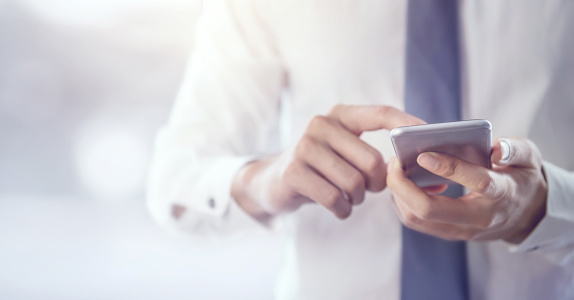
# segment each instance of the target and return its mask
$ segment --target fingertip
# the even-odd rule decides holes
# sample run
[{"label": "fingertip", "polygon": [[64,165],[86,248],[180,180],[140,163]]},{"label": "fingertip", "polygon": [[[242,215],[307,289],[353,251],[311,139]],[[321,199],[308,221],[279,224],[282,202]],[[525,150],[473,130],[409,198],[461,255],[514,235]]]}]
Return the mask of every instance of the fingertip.
[{"label": "fingertip", "polygon": [[508,138],[497,138],[494,143],[492,150],[491,159],[492,163],[499,165],[507,165],[511,163],[510,161],[512,149],[511,142]]},{"label": "fingertip", "polygon": [[428,124],[427,122],[417,117],[415,117],[416,119],[415,124],[412,125],[424,125]]},{"label": "fingertip", "polygon": [[344,220],[344,219],[348,218],[352,211],[353,204],[350,199],[346,198],[348,197],[345,197],[338,199],[338,201],[334,203],[332,207],[330,209],[335,215],[338,219]]},{"label": "fingertip", "polygon": [[337,212],[336,217],[341,220],[345,220],[351,215],[352,209],[350,205],[348,209],[340,210]]},{"label": "fingertip", "polygon": [[502,154],[499,139],[498,137],[494,142],[492,147],[491,158],[491,162],[495,164],[499,164]]},{"label": "fingertip", "polygon": [[406,179],[406,174],[405,176],[404,171],[400,162],[397,157],[392,157],[389,163],[389,170],[387,176],[386,182],[386,186],[392,189],[397,186],[401,182]]},{"label": "fingertip", "polygon": [[448,187],[449,186],[445,184],[443,185],[435,186],[423,187],[422,189],[426,192],[431,195],[438,195],[443,193]]},{"label": "fingertip", "polygon": [[407,114],[408,118],[408,120],[405,120],[404,125],[401,126],[409,126],[424,125],[428,124],[428,123],[421,119],[415,116]]},{"label": "fingertip", "polygon": [[[389,166],[389,164],[384,162],[384,159],[382,163],[382,168],[378,168],[376,174],[368,179],[366,182],[367,184],[366,188],[368,191],[375,192],[379,192],[385,189],[386,187],[386,182],[388,174]],[[390,164],[390,159],[389,162]]]},{"label": "fingertip", "polygon": [[365,198],[365,194],[363,193],[360,195],[356,196],[352,198],[352,206],[357,206],[363,203]]},{"label": "fingertip", "polygon": [[418,155],[417,159],[417,163],[422,167],[430,171],[433,171],[437,169],[439,165],[438,154],[434,152],[425,152]]},{"label": "fingertip", "polygon": [[387,174],[385,173],[381,180],[382,181],[379,181],[375,182],[367,187],[367,190],[373,192],[379,192],[383,191],[386,187],[386,184]]},{"label": "fingertip", "polygon": [[397,174],[403,171],[403,167],[400,160],[396,157],[393,157],[393,163],[391,167],[391,171],[389,174],[393,173]]},{"label": "fingertip", "polygon": [[501,156],[500,160],[499,161],[500,164],[507,164],[510,162],[511,150],[511,144],[509,140],[505,138],[500,138],[499,141]]}]

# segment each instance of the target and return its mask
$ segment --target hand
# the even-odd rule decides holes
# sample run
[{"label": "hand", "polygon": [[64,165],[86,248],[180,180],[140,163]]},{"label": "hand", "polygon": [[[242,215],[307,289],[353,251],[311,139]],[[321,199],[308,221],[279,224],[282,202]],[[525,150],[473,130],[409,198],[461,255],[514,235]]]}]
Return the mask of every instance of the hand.
[{"label": "hand", "polygon": [[379,152],[359,138],[362,132],[371,130],[390,129],[401,126],[424,124],[420,119],[388,106],[354,106],[336,105],[327,116],[317,116],[312,119],[303,135],[294,148],[279,155],[248,164],[236,176],[232,188],[232,195],[243,209],[260,221],[264,221],[271,216],[295,210],[305,203],[314,202],[323,206],[339,218],[344,219],[351,215],[352,205],[359,205],[364,199],[365,191],[382,191],[386,185],[386,168],[383,158]]},{"label": "hand", "polygon": [[513,243],[521,243],[536,226],[545,214],[547,191],[547,184],[543,175],[541,154],[534,143],[525,139],[496,139],[491,158],[493,165],[492,170],[481,167],[449,155],[429,152],[420,154],[417,160],[418,164],[431,172],[456,182],[468,188],[472,192],[457,199],[435,194],[420,188],[407,178],[395,157],[389,164],[388,187],[392,190],[393,196],[401,221],[409,228],[448,240],[494,240],[501,239]]}]

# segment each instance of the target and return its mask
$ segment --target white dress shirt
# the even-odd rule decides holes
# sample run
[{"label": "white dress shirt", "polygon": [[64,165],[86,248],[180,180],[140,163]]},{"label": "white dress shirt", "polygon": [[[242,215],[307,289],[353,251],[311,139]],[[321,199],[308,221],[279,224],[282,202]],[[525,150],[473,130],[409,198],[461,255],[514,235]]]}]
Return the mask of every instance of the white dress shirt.
[{"label": "white dress shirt", "polygon": [[[295,144],[314,115],[325,114],[337,103],[389,105],[402,108],[404,96],[406,1],[327,0],[205,0],[197,32],[196,48],[185,80],[169,121],[159,134],[149,180],[148,207],[157,222],[172,232],[215,238],[263,228],[238,207],[230,195],[230,185],[237,171],[248,161],[287,149]],[[546,176],[549,186],[547,214],[538,226],[521,245],[499,242],[469,242],[468,256],[471,299],[574,299],[574,291],[574,106],[574,1],[466,1],[460,4],[463,98],[462,106],[464,119],[481,118],[492,121],[494,136],[518,136],[531,138],[542,151]],[[290,236],[284,266],[279,275],[276,290],[276,299],[400,299],[401,226],[391,205],[389,190],[379,193],[368,193],[365,202],[354,209],[350,218],[342,222],[321,206],[307,205],[277,221],[271,230],[284,230]],[[376,148],[387,158],[394,154],[387,131],[363,133],[362,138]],[[174,218],[174,204],[188,209],[179,220]]]}]

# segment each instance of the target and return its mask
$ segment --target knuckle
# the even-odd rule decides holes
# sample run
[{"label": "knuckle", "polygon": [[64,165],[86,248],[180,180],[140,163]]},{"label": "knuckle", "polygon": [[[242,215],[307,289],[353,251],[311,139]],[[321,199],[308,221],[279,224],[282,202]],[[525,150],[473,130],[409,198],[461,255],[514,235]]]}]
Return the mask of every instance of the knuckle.
[{"label": "knuckle", "polygon": [[338,211],[336,215],[339,219],[343,220],[348,218],[351,214],[352,210],[351,208],[347,208],[341,211]]},{"label": "knuckle", "polygon": [[365,181],[362,174],[360,172],[356,171],[352,171],[347,178],[348,178],[348,187],[350,192],[356,191],[360,191],[365,189]]},{"label": "knuckle", "polygon": [[421,205],[417,212],[418,218],[422,220],[432,220],[435,214],[431,204],[426,203]]},{"label": "knuckle", "polygon": [[362,192],[354,199],[354,205],[358,205],[363,203],[365,198],[365,194],[366,193]]},{"label": "knuckle", "polygon": [[460,163],[459,161],[455,159],[456,160],[451,160],[447,162],[443,162],[440,164],[438,169],[439,173],[445,177],[449,178],[455,176],[460,168]]},{"label": "knuckle", "polygon": [[343,199],[343,197],[342,193],[338,190],[333,188],[325,193],[325,197],[324,201],[326,206],[331,208],[336,207],[339,202]]},{"label": "knuckle", "polygon": [[403,224],[408,227],[411,228],[415,226],[420,223],[420,219],[414,214],[412,212],[408,211],[403,213]]},{"label": "knuckle", "polygon": [[495,183],[491,176],[487,176],[489,177],[482,178],[478,181],[477,186],[477,192],[483,194],[488,193],[493,190]]},{"label": "knuckle", "polygon": [[341,219],[345,219],[350,216],[352,210],[351,205],[347,203],[341,191],[337,189],[333,188],[333,189],[327,192],[324,200],[323,205],[330,210],[335,214],[337,218]]},{"label": "knuckle", "polygon": [[412,207],[412,211],[416,216],[419,220],[423,220],[425,221],[432,220],[435,216],[436,212],[434,206],[432,202],[432,198],[428,196],[424,197],[418,198],[412,203],[417,203],[415,204],[417,205]]},{"label": "knuckle", "polygon": [[320,115],[315,115],[310,121],[308,126],[308,130],[315,130],[323,128],[329,125],[330,124],[330,120],[328,117]]},{"label": "knuckle", "polygon": [[294,178],[296,178],[300,175],[300,171],[301,169],[299,165],[295,163],[290,163],[285,169],[282,174],[283,182],[290,185],[292,184]]},{"label": "knuckle", "polygon": [[384,190],[386,186],[386,182],[383,180],[379,181],[370,182],[372,183],[368,185],[368,190],[374,192],[379,192]]},{"label": "knuckle", "polygon": [[388,176],[386,168],[386,167],[383,160],[381,163],[381,169],[377,170],[371,174],[368,174],[369,177],[365,177],[366,183],[366,189],[373,192],[379,192],[385,189],[385,188],[387,184],[387,178]]},{"label": "knuckle", "polygon": [[505,176],[504,178],[506,189],[502,189],[502,193],[501,198],[506,199],[512,199],[516,198],[519,185],[515,179],[509,176]]},{"label": "knuckle", "polygon": [[382,105],[377,108],[377,113],[383,116],[387,115],[394,109],[390,106],[386,105]]},{"label": "knuckle", "polygon": [[372,173],[374,173],[380,169],[384,167],[384,161],[382,155],[377,150],[373,149],[372,149],[367,152],[367,153],[364,159],[365,167],[367,172],[371,174]]},{"label": "knuckle", "polygon": [[509,176],[503,177],[498,177],[499,181],[499,185],[497,188],[497,181],[492,178],[492,183],[490,192],[490,196],[495,200],[511,199],[515,197],[516,186],[516,182]]},{"label": "knuckle", "polygon": [[493,203],[486,204],[479,204],[468,206],[471,211],[481,212],[476,214],[476,218],[472,222],[472,227],[476,228],[482,231],[487,230],[500,223],[500,217],[498,212],[499,208],[497,205],[493,205]]},{"label": "knuckle", "polygon": [[314,148],[316,143],[314,139],[307,135],[304,135],[299,141],[296,146],[295,149],[295,156],[299,158],[309,154],[313,149]]},{"label": "knuckle", "polygon": [[329,115],[334,115],[341,111],[343,108],[344,110],[345,105],[341,104],[337,104],[335,105],[331,108],[331,109],[329,113]]}]

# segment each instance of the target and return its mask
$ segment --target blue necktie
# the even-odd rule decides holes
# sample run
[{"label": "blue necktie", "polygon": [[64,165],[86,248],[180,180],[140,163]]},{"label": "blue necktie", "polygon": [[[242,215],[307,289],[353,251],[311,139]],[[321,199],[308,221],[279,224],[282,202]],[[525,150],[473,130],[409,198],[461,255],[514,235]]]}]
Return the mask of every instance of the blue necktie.
[{"label": "blue necktie", "polygon": [[[460,87],[458,43],[458,5],[456,0],[409,0],[407,14],[407,47],[405,97],[405,111],[431,123],[454,121],[460,119]],[[403,226],[401,293],[401,300],[430,299],[451,300],[468,298],[466,258],[466,244],[462,242],[452,242],[433,237],[410,229]],[[462,195],[462,186],[452,185],[444,194],[455,198]]]}]

